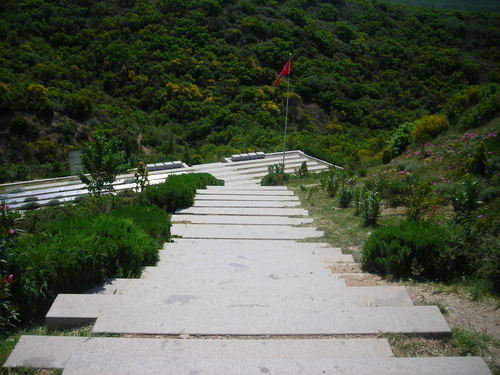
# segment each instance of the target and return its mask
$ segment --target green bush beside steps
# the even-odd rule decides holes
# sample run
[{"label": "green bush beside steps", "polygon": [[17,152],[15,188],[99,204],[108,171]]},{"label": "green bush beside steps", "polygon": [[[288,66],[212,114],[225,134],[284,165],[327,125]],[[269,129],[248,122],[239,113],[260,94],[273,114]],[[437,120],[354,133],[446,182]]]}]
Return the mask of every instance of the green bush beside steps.
[{"label": "green bush beside steps", "polygon": [[[18,224],[19,232],[8,251],[0,253],[0,261],[6,264],[5,275],[13,274],[12,295],[7,299],[16,306],[24,322],[41,319],[59,293],[79,293],[87,291],[109,278],[118,277],[122,278],[139,277],[143,267],[156,264],[162,242],[169,241],[171,221],[168,213],[192,205],[197,188],[204,188],[208,185],[223,185],[224,181],[215,178],[209,174],[182,174],[168,177],[164,183],[147,187],[141,192],[126,191],[115,195],[88,196],[76,205],[68,204],[52,207],[46,207],[26,213]],[[3,298],[0,294],[0,303]]]}]

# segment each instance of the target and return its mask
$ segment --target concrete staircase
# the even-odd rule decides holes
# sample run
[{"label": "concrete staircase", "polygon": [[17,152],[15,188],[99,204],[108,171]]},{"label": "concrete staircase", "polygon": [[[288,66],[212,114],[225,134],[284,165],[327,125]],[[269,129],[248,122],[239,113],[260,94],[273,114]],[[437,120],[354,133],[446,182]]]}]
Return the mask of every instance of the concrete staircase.
[{"label": "concrete staircase", "polygon": [[[88,294],[58,296],[46,317],[46,323],[51,328],[93,324],[92,333],[102,335],[120,335],[120,337],[80,337],[22,336],[4,367],[64,368],[64,375],[119,374],[338,374],[348,375],[490,374],[484,361],[477,357],[395,358],[388,342],[380,333],[450,335],[450,329],[436,306],[414,306],[405,288],[399,286],[349,287],[329,269],[336,263],[353,263],[352,257],[325,243],[301,241],[322,236],[322,232],[310,226],[311,220],[290,191],[284,187],[259,187],[256,182],[261,175],[267,173],[267,166],[260,160],[193,166],[195,171],[208,171],[220,178],[226,176],[229,180],[226,186],[199,190],[192,208],[181,210],[172,216],[174,242],[165,244],[157,266],[145,268],[141,279],[115,279]],[[302,155],[295,158],[300,166]],[[317,169],[327,168],[318,163]]]}]

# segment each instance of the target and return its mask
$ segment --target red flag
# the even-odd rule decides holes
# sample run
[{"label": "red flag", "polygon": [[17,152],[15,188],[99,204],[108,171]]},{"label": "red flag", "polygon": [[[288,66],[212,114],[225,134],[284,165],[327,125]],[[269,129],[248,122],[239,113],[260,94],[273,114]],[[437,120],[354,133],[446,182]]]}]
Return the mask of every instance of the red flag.
[{"label": "red flag", "polygon": [[290,75],[291,65],[291,60],[289,59],[285,64],[282,70],[276,79],[274,83],[275,87],[276,86],[278,85],[281,78],[281,77]]}]

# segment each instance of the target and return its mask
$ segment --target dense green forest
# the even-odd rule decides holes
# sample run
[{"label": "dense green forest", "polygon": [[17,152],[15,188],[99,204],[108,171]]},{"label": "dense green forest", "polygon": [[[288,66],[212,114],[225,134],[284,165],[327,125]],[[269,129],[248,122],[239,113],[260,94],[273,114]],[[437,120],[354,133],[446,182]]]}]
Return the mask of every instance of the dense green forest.
[{"label": "dense green forest", "polygon": [[478,12],[500,12],[500,3],[496,0],[423,0],[384,0],[384,2],[394,4],[403,4],[424,7],[428,7],[441,9],[462,10]]},{"label": "dense green forest", "polygon": [[424,0],[385,0],[385,3],[402,4],[425,7],[465,11],[499,12],[500,12],[500,3],[496,0]]},{"label": "dense green forest", "polygon": [[280,150],[287,85],[284,79],[277,88],[273,81],[287,59],[289,51],[293,53],[290,100],[290,148],[298,148],[343,165],[379,162],[393,130],[403,123],[443,111],[450,99],[474,86],[481,85],[485,97],[497,92],[500,75],[500,15],[438,10],[387,4],[374,0],[155,0],[3,0],[0,6],[0,182],[68,174],[67,154],[97,134],[118,136],[132,164],[177,159],[192,163],[212,161],[236,152]]}]

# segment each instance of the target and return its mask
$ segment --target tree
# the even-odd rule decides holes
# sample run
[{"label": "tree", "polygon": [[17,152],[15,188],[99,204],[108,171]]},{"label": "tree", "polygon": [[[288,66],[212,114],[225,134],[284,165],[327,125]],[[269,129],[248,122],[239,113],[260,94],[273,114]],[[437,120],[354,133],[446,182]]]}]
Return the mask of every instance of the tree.
[{"label": "tree", "polygon": [[102,191],[110,191],[114,188],[112,186],[118,174],[126,170],[126,157],[125,152],[119,149],[119,143],[117,139],[113,137],[108,139],[102,136],[96,136],[93,141],[85,146],[82,155],[82,162],[87,175],[79,174],[81,181],[86,185],[90,193],[99,196]]}]

